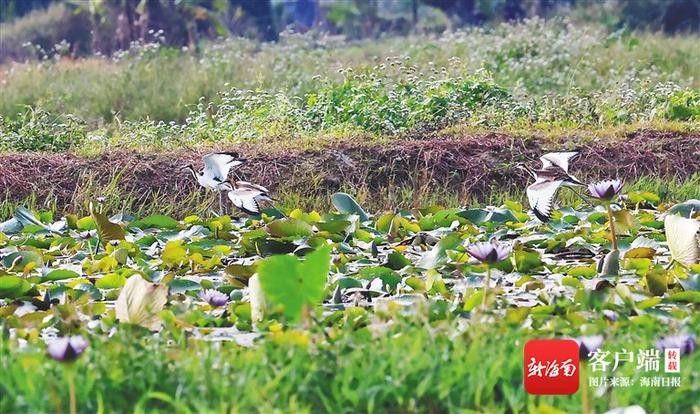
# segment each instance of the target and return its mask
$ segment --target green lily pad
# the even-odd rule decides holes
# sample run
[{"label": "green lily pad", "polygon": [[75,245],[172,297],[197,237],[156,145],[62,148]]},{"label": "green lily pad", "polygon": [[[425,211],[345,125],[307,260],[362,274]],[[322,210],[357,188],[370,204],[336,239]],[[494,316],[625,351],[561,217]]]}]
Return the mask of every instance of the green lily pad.
[{"label": "green lily pad", "polygon": [[152,228],[163,229],[177,229],[180,225],[178,221],[168,216],[162,215],[151,215],[139,220],[132,222],[129,226],[136,227],[142,229]]},{"label": "green lily pad", "polygon": [[297,321],[301,316],[303,307],[315,305],[321,302],[325,296],[325,286],[330,266],[330,247],[326,246],[307,255],[303,262],[294,256],[286,255],[274,256],[261,260],[258,264],[258,272],[262,289],[271,302],[282,307],[284,315],[291,321]]},{"label": "green lily pad", "polygon": [[368,214],[364,211],[356,201],[348,194],[339,192],[332,195],[331,199],[332,203],[336,209],[342,213],[350,214],[354,214],[359,216],[361,221],[367,221],[369,218]]},{"label": "green lily pad", "polygon": [[201,284],[191,280],[185,279],[176,279],[171,282],[168,285],[171,294],[181,293],[189,291],[196,291],[201,289]]},{"label": "green lily pad", "polygon": [[4,258],[1,263],[6,268],[16,272],[20,272],[24,270],[26,266],[32,264],[36,267],[40,267],[45,264],[41,255],[32,251],[19,251],[10,254]]},{"label": "green lily pad", "polygon": [[76,278],[81,276],[76,272],[71,270],[65,269],[56,269],[51,271],[42,277],[42,281],[52,281],[68,279]]},{"label": "green lily pad", "polygon": [[442,238],[428,253],[424,254],[416,266],[425,269],[430,269],[440,266],[447,258],[447,250],[455,250],[462,242],[461,237],[456,233],[451,233]]},{"label": "green lily pad", "polygon": [[15,298],[20,297],[30,291],[32,286],[27,281],[22,278],[15,276],[0,276],[0,298]]},{"label": "green lily pad", "polygon": [[126,282],[126,277],[120,274],[114,273],[110,273],[98,279],[95,283],[95,287],[99,289],[113,289],[122,287]]},{"label": "green lily pad", "polygon": [[276,220],[268,224],[266,228],[270,235],[277,237],[307,237],[313,235],[313,230],[310,224],[302,220],[296,219],[287,218]]}]

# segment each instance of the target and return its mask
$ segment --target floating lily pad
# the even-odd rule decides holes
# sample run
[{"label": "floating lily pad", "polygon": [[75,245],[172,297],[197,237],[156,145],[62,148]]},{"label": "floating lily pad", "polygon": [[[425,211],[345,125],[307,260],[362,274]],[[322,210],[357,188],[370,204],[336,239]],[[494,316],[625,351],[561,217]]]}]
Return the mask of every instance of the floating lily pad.
[{"label": "floating lily pad", "polygon": [[331,200],[336,209],[342,213],[350,214],[354,214],[359,216],[361,221],[367,221],[369,218],[368,214],[361,208],[359,204],[355,201],[353,197],[345,193],[340,192],[332,195]]},{"label": "floating lily pad", "polygon": [[19,277],[15,276],[0,276],[0,298],[16,298],[21,296],[25,294],[31,290],[32,285],[25,280]]}]

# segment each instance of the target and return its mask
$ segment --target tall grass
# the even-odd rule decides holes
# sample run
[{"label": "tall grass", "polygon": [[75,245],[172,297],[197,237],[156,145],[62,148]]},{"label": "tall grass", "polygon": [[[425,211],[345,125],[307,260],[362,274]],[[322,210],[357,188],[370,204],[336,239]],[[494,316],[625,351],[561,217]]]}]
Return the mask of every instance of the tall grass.
[{"label": "tall grass", "polygon": [[275,94],[282,93],[289,99],[303,97],[318,90],[320,79],[339,82],[347,75],[338,71],[349,68],[361,75],[378,66],[390,66],[399,57],[412,72],[394,71],[387,76],[394,83],[403,81],[414,72],[424,74],[426,79],[432,77],[457,79],[469,76],[479,70],[486,70],[497,84],[511,91],[515,97],[593,93],[627,88],[633,90],[648,84],[673,82],[682,87],[698,88],[700,84],[700,68],[693,62],[700,53],[700,44],[694,36],[668,37],[660,34],[640,33],[630,35],[610,34],[596,27],[576,26],[564,21],[529,20],[521,24],[504,24],[491,28],[475,28],[439,36],[417,36],[345,43],[340,39],[313,34],[284,36],[278,44],[259,44],[241,39],[232,39],[205,45],[199,50],[179,50],[151,45],[136,45],[133,49],[110,58],[98,57],[74,60],[66,58],[10,64],[4,67],[0,100],[0,114],[14,119],[23,109],[22,105],[40,106],[50,112],[75,114],[94,126],[116,119],[125,120],[184,121],[201,97],[216,104],[222,99],[218,94],[233,88]]},{"label": "tall grass", "polygon": [[[12,217],[16,208],[22,206],[39,211],[49,211],[58,215],[67,212],[88,215],[88,203],[102,197],[104,210],[112,214],[122,213],[142,217],[152,214],[164,214],[180,219],[191,214],[209,215],[218,208],[218,199],[215,194],[191,187],[174,193],[149,189],[131,191],[121,188],[119,174],[115,174],[107,185],[100,185],[94,181],[94,177],[87,175],[81,180],[70,203],[59,202],[55,195],[39,195],[35,192],[20,200],[7,193],[0,200],[0,221]],[[433,205],[453,206],[501,205],[508,201],[519,201],[527,205],[524,189],[512,186],[496,189],[484,194],[474,194],[454,191],[450,188],[424,184],[416,188],[407,186],[390,186],[380,191],[364,187],[343,186],[340,190],[352,194],[368,211],[377,212],[388,210],[405,210]],[[333,191],[307,181],[288,183],[275,192],[276,206],[284,211],[290,211],[297,208],[321,211],[333,209],[330,199]],[[681,202],[691,199],[700,199],[700,174],[695,174],[685,180],[650,177],[645,177],[626,184],[625,191],[648,191],[658,194],[663,203]],[[559,196],[559,206],[585,207],[579,197],[563,189]],[[238,214],[232,210],[229,214]]]},{"label": "tall grass", "polygon": [[[562,396],[529,396],[523,389],[523,344],[530,339],[580,335],[581,322],[588,331],[605,333],[606,341],[602,349],[613,351],[653,349],[656,338],[677,329],[636,319],[609,323],[602,318],[591,319],[583,312],[576,313],[579,323],[559,323],[540,331],[520,326],[517,317],[505,317],[488,324],[470,324],[468,328],[458,317],[442,320],[450,305],[439,300],[431,304],[418,302],[411,307],[418,316],[406,318],[381,312],[371,317],[357,307],[333,315],[347,320],[348,328],[321,326],[309,332],[293,330],[266,334],[267,339],[250,348],[241,347],[232,342],[214,342],[191,339],[172,322],[175,333],[165,329],[158,337],[122,327],[109,337],[93,335],[88,350],[70,367],[80,379],[76,384],[76,396],[80,412],[151,412],[155,413],[226,412],[236,413],[263,412],[363,412],[370,413],[393,412],[580,413],[581,394]],[[45,347],[36,338],[19,350],[14,341],[2,336],[0,340],[0,412],[67,412],[67,372],[45,355]],[[697,370],[700,364],[700,352],[682,356],[681,388],[663,388],[640,386],[641,377],[660,374],[636,369],[635,363],[621,364],[614,374],[629,377],[635,382],[633,386],[602,387],[591,393],[591,409],[601,413],[616,407],[640,405],[650,413],[689,413],[698,408]]]}]

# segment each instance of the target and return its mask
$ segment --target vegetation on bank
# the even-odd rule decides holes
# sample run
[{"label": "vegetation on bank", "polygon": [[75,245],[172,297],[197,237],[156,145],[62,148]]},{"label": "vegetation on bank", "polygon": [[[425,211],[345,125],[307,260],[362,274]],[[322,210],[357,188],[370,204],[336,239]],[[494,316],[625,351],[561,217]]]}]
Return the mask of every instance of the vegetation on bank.
[{"label": "vegetation on bank", "polygon": [[700,119],[699,73],[692,56],[700,56],[700,48],[694,37],[670,37],[641,33],[606,33],[602,30],[555,21],[530,20],[525,23],[439,35],[343,44],[331,38],[294,34],[275,44],[260,45],[244,40],[230,40],[205,46],[201,51],[181,51],[153,44],[139,45],[113,58],[58,59],[12,64],[5,68],[0,99],[0,149],[28,151],[60,151],[90,148],[195,146],[209,143],[312,137],[321,134],[395,136],[417,135],[455,125],[494,129],[604,128],[630,124],[678,121],[697,126]]}]

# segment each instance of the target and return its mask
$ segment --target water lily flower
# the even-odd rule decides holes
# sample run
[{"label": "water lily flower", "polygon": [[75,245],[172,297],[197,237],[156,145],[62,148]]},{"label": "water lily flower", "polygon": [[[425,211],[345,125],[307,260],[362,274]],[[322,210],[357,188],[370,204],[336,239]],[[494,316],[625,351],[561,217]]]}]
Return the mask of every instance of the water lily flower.
[{"label": "water lily flower", "polygon": [[601,335],[593,335],[591,336],[582,336],[575,339],[577,343],[578,341],[580,352],[580,358],[584,360],[590,358],[590,356],[598,351],[604,342],[604,337]]},{"label": "water lily flower", "polygon": [[49,343],[47,349],[49,356],[55,360],[63,362],[68,362],[76,359],[87,348],[88,342],[86,339],[79,335],[77,336],[65,337],[57,338]]},{"label": "water lily flower", "polygon": [[488,242],[474,243],[467,248],[467,251],[470,255],[483,263],[488,265],[486,278],[484,286],[482,304],[482,308],[486,308],[489,283],[491,276],[491,265],[501,261],[508,257],[511,252],[510,246],[500,244],[495,238]]},{"label": "water lily flower", "polygon": [[215,289],[208,289],[201,292],[199,296],[202,300],[208,303],[213,307],[218,307],[226,305],[229,300],[229,296],[224,293],[219,291]]},{"label": "water lily flower", "polygon": [[507,258],[511,251],[510,247],[506,245],[498,243],[494,238],[489,242],[484,242],[472,244],[467,248],[467,252],[472,256],[483,263],[490,264],[494,264]]},{"label": "water lily flower", "polygon": [[90,239],[91,238],[97,235],[97,231],[95,230],[88,230],[79,233],[79,237],[84,240]]},{"label": "water lily flower", "polygon": [[616,235],[614,217],[610,203],[615,196],[620,192],[624,184],[621,180],[616,179],[614,180],[604,180],[596,183],[592,183],[588,186],[590,194],[594,197],[603,201],[607,211],[612,249],[604,259],[603,264],[604,274],[609,275],[617,275],[619,271],[619,253]]},{"label": "water lily flower", "polygon": [[658,349],[663,350],[670,348],[676,348],[680,349],[681,355],[685,354],[689,354],[695,351],[695,335],[689,334],[680,334],[678,335],[666,336],[661,338],[656,345]]},{"label": "water lily flower", "polygon": [[614,311],[608,309],[604,309],[602,313],[603,313],[604,318],[610,321],[614,322],[618,320],[618,314]]},{"label": "water lily flower", "polygon": [[624,184],[625,183],[617,179],[616,179],[614,180],[605,180],[595,183],[589,184],[588,187],[590,194],[594,197],[603,200],[610,201],[616,195],[620,192]]}]

